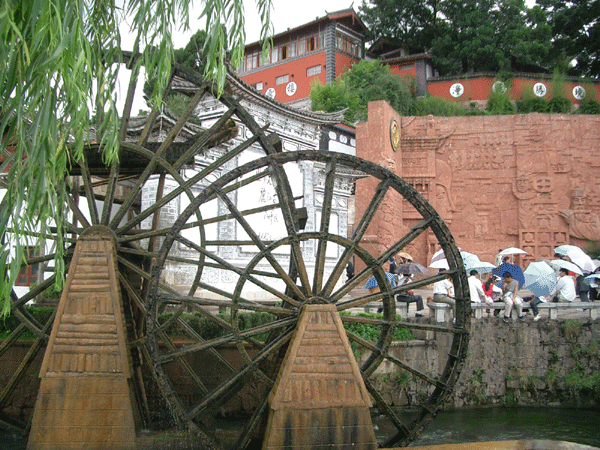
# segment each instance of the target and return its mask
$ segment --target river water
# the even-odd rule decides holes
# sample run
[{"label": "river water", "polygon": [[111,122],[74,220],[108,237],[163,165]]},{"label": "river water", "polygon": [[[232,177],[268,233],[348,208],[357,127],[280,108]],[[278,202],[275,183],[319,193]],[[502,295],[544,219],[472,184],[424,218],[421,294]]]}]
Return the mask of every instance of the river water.
[{"label": "river water", "polygon": [[[552,408],[492,408],[488,409],[472,409],[441,412],[426,429],[422,435],[409,446],[411,447],[456,443],[513,440],[545,440],[568,441],[600,448],[600,410]],[[25,450],[26,440],[0,430],[0,450]],[[391,426],[382,418],[374,418],[377,438],[383,441],[386,435],[392,432]],[[178,450],[178,444],[166,440],[163,448]]]},{"label": "river water", "polygon": [[[600,410],[552,408],[490,408],[488,409],[466,409],[441,412],[417,439],[411,443],[411,447],[456,443],[513,440],[545,440],[568,441],[600,448]],[[375,433],[382,438],[391,432],[391,427],[383,420],[374,419],[374,422],[379,429]]]}]

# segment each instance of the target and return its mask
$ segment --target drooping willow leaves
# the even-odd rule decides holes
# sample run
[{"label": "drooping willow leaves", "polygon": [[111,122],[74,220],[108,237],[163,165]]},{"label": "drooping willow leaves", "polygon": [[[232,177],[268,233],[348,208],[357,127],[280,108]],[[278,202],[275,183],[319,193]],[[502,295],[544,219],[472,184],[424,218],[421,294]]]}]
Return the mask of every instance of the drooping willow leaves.
[{"label": "drooping willow leaves", "polygon": [[[64,271],[62,249],[66,215],[67,166],[70,160],[80,161],[90,133],[90,119],[94,114],[95,138],[101,145],[105,162],[109,164],[118,158],[119,138],[119,113],[116,106],[119,70],[122,62],[121,42],[123,33],[135,35],[133,50],[135,65],[142,66],[155,80],[151,103],[157,104],[168,81],[173,57],[172,33],[176,28],[189,29],[190,13],[200,6],[200,18],[206,18],[205,73],[215,78],[222,91],[224,85],[226,51],[231,50],[232,65],[242,62],[245,36],[243,0],[205,0],[195,3],[191,0],[5,0],[0,4],[0,54],[4,56],[0,66],[0,180],[5,193],[0,208],[0,266],[5,270],[0,276],[0,289],[3,316],[9,312],[10,291],[16,280],[26,246],[40,246],[51,228],[57,228],[55,269],[58,276]],[[267,38],[272,29],[270,22],[271,0],[257,0],[257,7],[264,25],[261,38],[267,45]]]}]

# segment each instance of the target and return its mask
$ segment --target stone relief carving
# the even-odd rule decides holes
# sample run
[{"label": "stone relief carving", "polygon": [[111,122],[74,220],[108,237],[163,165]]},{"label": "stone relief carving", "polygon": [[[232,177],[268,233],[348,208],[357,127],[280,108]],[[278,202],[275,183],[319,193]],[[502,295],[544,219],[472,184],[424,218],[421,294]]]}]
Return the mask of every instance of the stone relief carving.
[{"label": "stone relief carving", "polygon": [[435,195],[436,199],[435,206],[441,217],[445,220],[451,220],[452,214],[456,210],[453,198],[452,184],[453,180],[452,170],[449,164],[437,158],[436,163],[436,172],[437,176],[435,182]]},{"label": "stone relief carving", "polygon": [[381,158],[377,165],[379,165],[395,173],[396,173],[396,160],[387,156],[382,152],[381,154],[380,152],[380,158]]},{"label": "stone relief carving", "polygon": [[597,214],[590,211],[587,206],[587,195],[583,189],[573,189],[571,192],[571,209],[567,210],[560,210],[558,213],[565,221],[569,228],[570,235],[575,238],[590,241],[596,241],[600,240],[600,219]]}]

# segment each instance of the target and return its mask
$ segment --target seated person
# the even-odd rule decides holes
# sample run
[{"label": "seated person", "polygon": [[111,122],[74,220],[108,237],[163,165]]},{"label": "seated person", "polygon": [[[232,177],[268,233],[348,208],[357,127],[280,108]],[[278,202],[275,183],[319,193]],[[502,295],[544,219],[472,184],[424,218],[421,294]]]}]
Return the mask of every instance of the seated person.
[{"label": "seated person", "polygon": [[[452,281],[448,278],[439,281],[433,284],[433,302],[446,303],[452,306],[454,317],[456,317],[456,301],[454,297],[454,287]],[[445,269],[439,269],[440,273],[445,271]]]},{"label": "seated person", "polygon": [[[410,290],[405,292],[401,293],[396,296],[396,302],[403,302],[408,304],[415,302],[417,307],[417,311],[416,316],[421,318],[422,314],[420,313],[424,308],[422,296],[413,294],[415,292]],[[398,278],[398,287],[411,281],[412,275],[408,274],[404,274]]]},{"label": "seated person", "polygon": [[[501,277],[491,274],[483,285],[484,294],[488,297],[491,302],[496,302],[500,300],[502,294],[502,290],[497,284]],[[494,312],[494,316],[497,316],[499,314],[499,310],[495,309]],[[490,310],[486,310],[489,316]]]},{"label": "seated person", "polygon": [[478,272],[475,270],[471,270],[468,278],[468,282],[470,291],[470,296],[471,302],[479,303],[484,302],[487,304],[491,304],[491,298],[487,297],[483,289],[482,281],[478,277]]},{"label": "seated person", "polygon": [[519,282],[513,278],[511,273],[507,271],[503,273],[502,299],[505,304],[504,313],[504,317],[503,319],[505,323],[509,322],[511,313],[513,306],[515,307],[520,321],[525,321],[525,316],[522,311],[523,303],[521,298],[516,295],[519,289]]},{"label": "seated person", "polygon": [[536,297],[538,296],[527,296],[522,298],[523,302],[527,302],[531,308],[534,315],[534,319],[532,319],[536,322],[540,320],[541,316],[538,308],[537,305],[548,300],[546,296]]},{"label": "seated person", "polygon": [[574,301],[576,297],[575,284],[573,278],[569,275],[569,271],[564,268],[560,268],[558,281],[554,289],[550,295],[551,302],[570,302]]}]

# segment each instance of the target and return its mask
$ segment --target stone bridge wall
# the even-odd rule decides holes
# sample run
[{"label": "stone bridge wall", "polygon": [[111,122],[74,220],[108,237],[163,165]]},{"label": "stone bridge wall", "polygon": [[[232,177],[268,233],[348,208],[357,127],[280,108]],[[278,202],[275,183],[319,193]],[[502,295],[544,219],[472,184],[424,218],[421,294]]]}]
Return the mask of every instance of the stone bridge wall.
[{"label": "stone bridge wall", "polygon": [[[600,321],[584,320],[546,321],[535,323],[517,323],[508,325],[495,318],[472,321],[468,355],[448,405],[456,408],[486,405],[579,406],[598,406],[600,402]],[[450,351],[451,337],[441,334],[437,339],[395,343],[395,355],[410,366],[427,373],[434,369],[436,373],[445,362],[445,357]],[[410,405],[418,399],[425,385],[413,381],[411,377],[401,376],[392,364],[380,367],[375,384],[384,391],[388,402],[399,406]]]},{"label": "stone bridge wall", "polygon": [[[600,116],[543,114],[459,117],[401,117],[384,101],[369,103],[369,121],[357,125],[357,156],[386,166],[418,190],[436,209],[447,224],[460,247],[479,256],[481,260],[492,262],[499,249],[518,246],[530,253],[518,262],[525,268],[528,261],[552,257],[554,246],[571,243],[582,246],[600,239]],[[381,214],[368,230],[362,243],[376,253],[387,244],[386,240],[403,235],[420,217],[408,202],[403,200],[401,206],[390,209],[389,214]],[[419,262],[425,264],[439,247],[434,234],[419,237],[405,249]],[[360,218],[372,193],[356,190],[356,219]],[[391,131],[397,128],[395,151]]]}]

